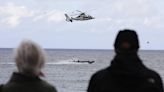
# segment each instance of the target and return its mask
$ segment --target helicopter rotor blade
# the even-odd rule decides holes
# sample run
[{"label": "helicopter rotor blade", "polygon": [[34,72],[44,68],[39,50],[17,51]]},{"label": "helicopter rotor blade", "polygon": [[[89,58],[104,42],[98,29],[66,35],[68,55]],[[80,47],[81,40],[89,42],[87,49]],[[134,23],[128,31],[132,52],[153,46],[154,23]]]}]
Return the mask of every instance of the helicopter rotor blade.
[{"label": "helicopter rotor blade", "polygon": [[86,12],[87,13],[95,10],[97,9],[91,9],[84,12]]},{"label": "helicopter rotor blade", "polygon": [[77,12],[84,13],[82,11],[76,10]]},{"label": "helicopter rotor blade", "polygon": [[71,16],[75,16],[80,14],[78,13],[72,12],[70,15]]}]

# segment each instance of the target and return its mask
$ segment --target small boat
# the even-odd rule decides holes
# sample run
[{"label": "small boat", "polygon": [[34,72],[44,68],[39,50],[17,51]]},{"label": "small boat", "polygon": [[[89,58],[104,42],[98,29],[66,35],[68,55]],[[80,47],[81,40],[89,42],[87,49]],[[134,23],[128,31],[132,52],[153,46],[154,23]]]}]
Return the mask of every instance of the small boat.
[{"label": "small boat", "polygon": [[80,63],[87,63],[91,64],[95,62],[96,61],[88,61],[82,60],[84,61],[78,60],[73,60],[73,62]]}]

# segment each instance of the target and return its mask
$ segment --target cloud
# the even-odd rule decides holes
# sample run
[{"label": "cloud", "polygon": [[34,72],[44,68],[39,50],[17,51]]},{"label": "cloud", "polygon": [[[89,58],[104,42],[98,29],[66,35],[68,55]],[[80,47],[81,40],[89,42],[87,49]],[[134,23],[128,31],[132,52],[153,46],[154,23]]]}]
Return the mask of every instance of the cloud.
[{"label": "cloud", "polygon": [[48,21],[51,22],[52,21],[59,22],[64,20],[64,13],[62,12],[53,12],[53,11],[49,13],[48,16]]},{"label": "cloud", "polygon": [[143,23],[145,26],[154,28],[163,29],[164,27],[163,26],[164,22],[162,21],[164,21],[164,17],[163,17],[157,16],[159,17],[146,18],[144,19]]},{"label": "cloud", "polygon": [[0,7],[0,16],[3,16],[4,18],[5,19],[1,19],[1,23],[5,24],[11,27],[14,27],[20,24],[21,20],[21,18],[30,17],[33,15],[33,12],[28,10],[29,9],[25,9],[27,8],[23,6],[18,6],[13,3],[7,3],[1,6]]},{"label": "cloud", "polygon": [[[162,0],[155,1],[153,0],[123,0],[125,1],[119,0],[115,0],[113,1],[109,0],[105,2],[104,1],[104,5],[102,5],[102,7],[97,10],[100,17],[102,17],[106,18],[106,19],[103,19],[102,22],[107,22],[107,17],[107,16],[112,20],[108,21],[111,23],[112,21],[112,26],[122,27],[126,27],[143,28],[150,28],[160,29],[164,28],[162,25],[164,24],[164,18],[163,16],[164,14],[162,10],[163,6]],[[104,9],[107,9],[105,13],[104,10]],[[109,5],[106,5],[107,4]]]},{"label": "cloud", "polygon": [[[119,0],[113,0],[115,1],[108,0],[104,0],[104,2],[98,1],[100,0],[92,1],[94,0],[88,1],[86,0],[86,4],[81,0],[81,3],[80,0],[78,4],[76,1],[76,5],[80,5],[77,8],[87,9],[85,10],[96,9],[91,12],[86,12],[89,14],[95,17],[96,18],[94,22],[94,23],[101,22],[102,26],[106,23],[111,23],[111,25],[119,25],[117,26],[128,24],[130,25],[130,23],[133,25],[143,25],[150,26],[150,27],[156,23],[156,26],[158,26],[164,22],[160,22],[161,16],[158,15],[163,11],[156,7],[157,3],[156,2],[158,1],[148,0],[123,0],[125,1]],[[31,7],[27,5],[29,4],[21,3],[24,5],[16,4],[16,2],[12,3],[6,3],[1,5],[0,8],[0,23],[6,25],[10,27],[16,27],[23,22],[27,22],[27,17],[29,22],[30,20],[31,26],[33,22],[48,23],[59,23],[65,21],[64,10],[66,11],[61,5],[62,4],[67,2],[62,1],[58,1],[52,6],[51,7],[53,0],[49,0],[45,2],[44,0],[41,1],[41,5],[39,0],[34,0],[33,3],[35,6],[36,2],[40,5],[40,7],[33,6]],[[100,6],[99,9],[95,7]],[[71,7],[71,9],[67,9],[67,11],[72,9]],[[68,5],[70,4],[67,1]],[[159,18],[154,18],[154,17],[158,17]],[[43,7],[46,6],[47,4],[47,7]],[[66,8],[66,6],[63,7]],[[46,3],[45,5],[43,4]]]},{"label": "cloud", "polygon": [[51,10],[47,10],[43,11],[44,10],[35,9],[31,10],[24,6],[18,5],[14,4],[16,3],[8,2],[10,3],[6,3],[0,6],[0,14],[1,18],[0,19],[0,23],[9,27],[17,27],[20,23],[21,25],[21,22],[25,21],[25,18],[29,18],[31,22],[43,21],[52,22],[60,22],[64,20],[65,19],[64,17],[64,13],[60,11]]},{"label": "cloud", "polygon": [[112,3],[112,5],[111,12],[116,15],[120,17],[126,18],[131,17],[139,17],[141,18],[154,15],[155,14],[157,9],[154,4],[151,0],[123,0],[125,1],[119,0],[114,0],[116,1]]},{"label": "cloud", "polygon": [[64,12],[60,11],[50,10],[52,11],[40,11],[36,13],[35,14],[34,19],[33,17],[33,21],[46,20],[48,22],[60,22],[64,20],[65,19],[64,14]]},{"label": "cloud", "polygon": [[2,21],[1,23],[8,25],[12,27],[14,27],[20,24],[20,20],[18,16],[12,16],[10,17],[9,17],[3,20]]}]

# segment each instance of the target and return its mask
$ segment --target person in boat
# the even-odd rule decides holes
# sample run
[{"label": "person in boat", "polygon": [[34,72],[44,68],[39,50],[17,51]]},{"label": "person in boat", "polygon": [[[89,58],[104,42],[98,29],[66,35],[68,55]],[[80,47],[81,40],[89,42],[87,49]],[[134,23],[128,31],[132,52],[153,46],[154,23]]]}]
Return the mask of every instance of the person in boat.
[{"label": "person in boat", "polygon": [[158,73],[152,70],[147,68],[142,62],[142,61],[138,55],[139,43],[137,33],[133,30],[128,29],[124,29],[124,30],[119,31],[114,44],[115,52],[116,54],[114,58],[111,62],[111,65],[108,67],[99,71],[92,75],[91,79],[90,80],[87,92],[163,92],[163,85],[162,80]]},{"label": "person in boat", "polygon": [[95,62],[96,61],[88,61],[82,60],[84,61],[76,60],[78,61],[73,60],[73,62],[82,63],[87,63],[91,64]]},{"label": "person in boat", "polygon": [[17,49],[16,48],[15,55],[15,61],[18,71],[13,73],[10,79],[7,83],[3,85],[2,90],[2,92],[57,92],[56,88],[50,84],[40,78],[41,77],[45,76],[44,75],[41,70],[43,68],[45,61],[45,55],[43,51],[40,46],[33,42],[28,40],[24,40],[24,42],[23,40]]}]

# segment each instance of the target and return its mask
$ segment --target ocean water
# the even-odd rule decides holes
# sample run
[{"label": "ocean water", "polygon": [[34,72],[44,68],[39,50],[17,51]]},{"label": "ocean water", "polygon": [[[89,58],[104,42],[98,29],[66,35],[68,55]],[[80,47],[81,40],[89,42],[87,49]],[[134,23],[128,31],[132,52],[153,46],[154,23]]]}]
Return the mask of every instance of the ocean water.
[{"label": "ocean water", "polygon": [[[45,77],[42,79],[46,80],[57,88],[58,92],[86,92],[88,85],[89,80],[92,74],[99,70],[104,68],[110,65],[110,62],[113,58],[115,54],[113,50],[88,50],[70,49],[46,49],[47,57],[45,66],[43,70]],[[17,70],[14,63],[13,53],[13,49],[0,49],[0,84],[5,83],[8,81],[13,71],[17,71]],[[140,51],[139,54],[145,65],[150,68],[156,71],[161,75],[162,79],[164,79],[164,51]],[[81,63],[71,62],[74,60],[86,60],[95,61],[95,63],[91,64],[85,63]]]}]

